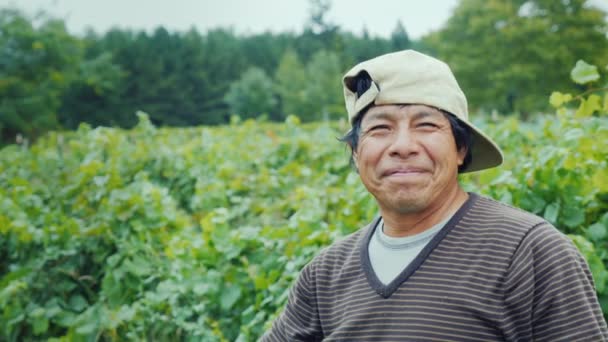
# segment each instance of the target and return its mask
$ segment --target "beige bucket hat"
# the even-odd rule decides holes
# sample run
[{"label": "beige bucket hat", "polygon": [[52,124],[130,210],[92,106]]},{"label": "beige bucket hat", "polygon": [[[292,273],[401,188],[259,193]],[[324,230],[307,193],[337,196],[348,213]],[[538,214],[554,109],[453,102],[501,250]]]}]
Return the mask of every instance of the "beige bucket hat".
[{"label": "beige bucket hat", "polygon": [[[447,64],[439,60],[413,50],[407,50],[387,54],[365,61],[357,65],[347,72],[343,78],[343,85],[345,102],[351,124],[358,113],[370,104],[378,105],[389,104],[422,104],[438,108],[453,114],[463,123],[472,129],[473,135],[473,145],[471,150],[472,160],[468,167],[461,172],[471,172],[494,167],[502,164],[503,158],[501,150],[491,139],[469,121],[466,97],[460,88],[451,70]],[[356,93],[356,77],[363,71],[367,72],[372,80],[371,86],[359,98]]]}]

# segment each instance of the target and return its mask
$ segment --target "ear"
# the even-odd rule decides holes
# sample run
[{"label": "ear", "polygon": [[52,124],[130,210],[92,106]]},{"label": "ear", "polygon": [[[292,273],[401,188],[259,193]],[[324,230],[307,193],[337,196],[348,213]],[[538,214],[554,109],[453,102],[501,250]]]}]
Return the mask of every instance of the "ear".
[{"label": "ear", "polygon": [[464,163],[464,159],[465,159],[467,153],[467,149],[466,147],[462,147],[459,151],[458,149],[458,165],[460,166]]}]

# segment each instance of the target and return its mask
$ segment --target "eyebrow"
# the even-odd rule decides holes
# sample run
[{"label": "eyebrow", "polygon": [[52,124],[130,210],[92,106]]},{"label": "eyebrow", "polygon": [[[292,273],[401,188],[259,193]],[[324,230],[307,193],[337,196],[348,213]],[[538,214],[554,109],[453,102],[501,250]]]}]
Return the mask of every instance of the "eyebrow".
[{"label": "eyebrow", "polygon": [[[416,112],[410,115],[412,120],[417,120],[428,117],[436,117],[438,118],[443,116],[443,112],[435,111],[424,109],[421,110]],[[392,112],[380,111],[369,114],[367,121],[374,120],[379,120],[386,119],[390,120],[395,118],[396,113]]]}]

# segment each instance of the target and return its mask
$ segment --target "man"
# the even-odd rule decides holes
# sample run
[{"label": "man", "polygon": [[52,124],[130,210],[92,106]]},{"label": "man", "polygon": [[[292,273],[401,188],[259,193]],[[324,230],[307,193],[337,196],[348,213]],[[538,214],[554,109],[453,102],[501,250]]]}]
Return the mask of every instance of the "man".
[{"label": "man", "polygon": [[346,106],[353,129],[343,139],[352,147],[352,158],[362,182],[378,203],[381,215],[368,225],[326,249],[304,268],[292,289],[285,309],[262,340],[267,341],[587,341],[608,341],[608,330],[596,297],[592,277],[584,259],[569,240],[546,221],[534,215],[463,190],[456,181],[458,173],[475,171],[497,166],[502,163],[502,153],[494,143],[469,121],[466,99],[448,66],[440,60],[409,50],[384,55],[357,65],[345,75],[343,82]]}]

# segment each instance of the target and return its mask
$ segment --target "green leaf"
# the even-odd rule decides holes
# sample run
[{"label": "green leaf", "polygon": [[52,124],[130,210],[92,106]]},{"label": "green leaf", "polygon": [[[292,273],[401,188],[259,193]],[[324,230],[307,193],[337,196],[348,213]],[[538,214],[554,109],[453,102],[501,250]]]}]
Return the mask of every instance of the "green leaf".
[{"label": "green leaf", "polygon": [[601,97],[597,95],[593,94],[586,99],[581,99],[581,103],[575,114],[575,117],[582,118],[591,116],[594,112],[602,110]]},{"label": "green leaf", "polygon": [[136,309],[132,307],[125,305],[123,305],[117,315],[117,318],[122,321],[127,321],[131,320],[134,317],[136,313]]},{"label": "green leaf", "polygon": [[95,333],[98,329],[98,324],[95,322],[90,322],[80,326],[76,329],[76,333],[82,335],[89,335]]},{"label": "green leaf", "polygon": [[603,293],[598,296],[599,302],[603,312],[608,312],[608,293]]},{"label": "green leaf", "polygon": [[84,297],[80,295],[75,295],[69,298],[69,304],[72,310],[78,312],[82,312],[88,305],[88,304]]},{"label": "green leaf", "polygon": [[602,217],[600,220],[600,221],[606,228],[607,230],[608,228],[608,212],[606,212]]},{"label": "green leaf", "polygon": [[221,293],[220,300],[220,305],[223,310],[229,310],[234,305],[241,295],[241,288],[235,285],[230,285]]},{"label": "green leaf", "polygon": [[62,311],[61,307],[59,305],[59,301],[57,298],[53,298],[47,302],[45,306],[45,309],[46,317],[51,318],[53,318],[61,313]]},{"label": "green leaf", "polygon": [[586,259],[589,259],[589,257],[595,255],[595,250],[593,244],[584,237],[580,235],[574,234],[571,234],[567,235],[572,241],[580,252],[584,255]]},{"label": "green leaf", "polygon": [[25,277],[31,273],[32,269],[24,267],[25,268],[19,268],[16,270],[11,272],[4,275],[0,281],[0,289],[2,289],[8,285],[8,284],[17,279],[19,279]]},{"label": "green leaf", "polygon": [[562,221],[567,227],[572,228],[577,227],[585,222],[585,213],[584,209],[579,207],[573,206],[565,206],[563,209],[560,217],[562,217]]},{"label": "green leaf", "polygon": [[546,204],[545,200],[541,197],[536,194],[532,192],[528,194],[521,198],[519,205],[524,209],[532,212],[538,214],[545,208]]},{"label": "green leaf", "polygon": [[145,259],[138,255],[137,255],[130,259],[126,259],[123,264],[125,268],[131,273],[137,276],[145,276],[151,273],[152,270],[149,264]]},{"label": "green leaf", "polygon": [[559,213],[560,207],[559,203],[553,203],[549,204],[545,209],[544,215],[543,216],[545,219],[553,224],[556,224]]},{"label": "green leaf", "polygon": [[45,308],[37,307],[30,312],[28,321],[32,324],[34,334],[39,335],[47,331],[49,324]]},{"label": "green leaf", "polygon": [[571,77],[573,81],[579,84],[584,84],[598,80],[600,76],[599,75],[597,67],[589,64],[582,60],[578,60],[571,72]]},{"label": "green leaf", "polygon": [[595,286],[597,293],[604,293],[606,289],[606,286],[608,282],[608,272],[605,268],[600,258],[596,257],[593,262],[590,266],[594,279]]},{"label": "green leaf", "polygon": [[600,169],[596,171],[592,177],[591,181],[592,181],[593,185],[598,191],[603,192],[608,192],[608,169],[606,168],[600,168]]},{"label": "green leaf", "polygon": [[607,227],[603,224],[599,222],[597,222],[588,227],[587,234],[587,235],[591,240],[595,241],[599,241],[603,240],[606,236],[608,232],[607,231]]},{"label": "green leaf", "polygon": [[560,92],[553,92],[550,97],[549,103],[550,101],[550,103],[553,107],[558,108],[564,104],[564,103],[568,102],[572,99],[572,95],[570,94],[563,94]]},{"label": "green leaf", "polygon": [[19,280],[14,280],[7,284],[4,288],[0,289],[0,304],[3,305],[12,298],[13,298],[21,292],[27,288],[27,283],[23,281]]},{"label": "green leaf", "polygon": [[61,326],[66,327],[72,327],[75,323],[77,319],[77,315],[75,313],[68,311],[62,311],[56,315],[55,321]]},{"label": "green leaf", "polygon": [[116,278],[114,274],[109,271],[105,276],[102,281],[102,287],[101,292],[108,302],[109,306],[115,306],[122,302],[122,299],[124,294],[120,281]]},{"label": "green leaf", "polygon": [[200,282],[196,284],[195,284],[192,289],[193,293],[200,296],[201,295],[203,295],[209,292],[209,285],[204,283],[200,283]]},{"label": "green leaf", "polygon": [[45,317],[39,317],[35,319],[34,320],[32,326],[33,327],[33,331],[35,335],[40,335],[44,333],[48,330],[49,324],[49,320]]},{"label": "green leaf", "polygon": [[573,128],[564,131],[563,136],[564,141],[570,141],[574,142],[578,141],[583,137],[585,136],[585,131],[579,128]]}]

